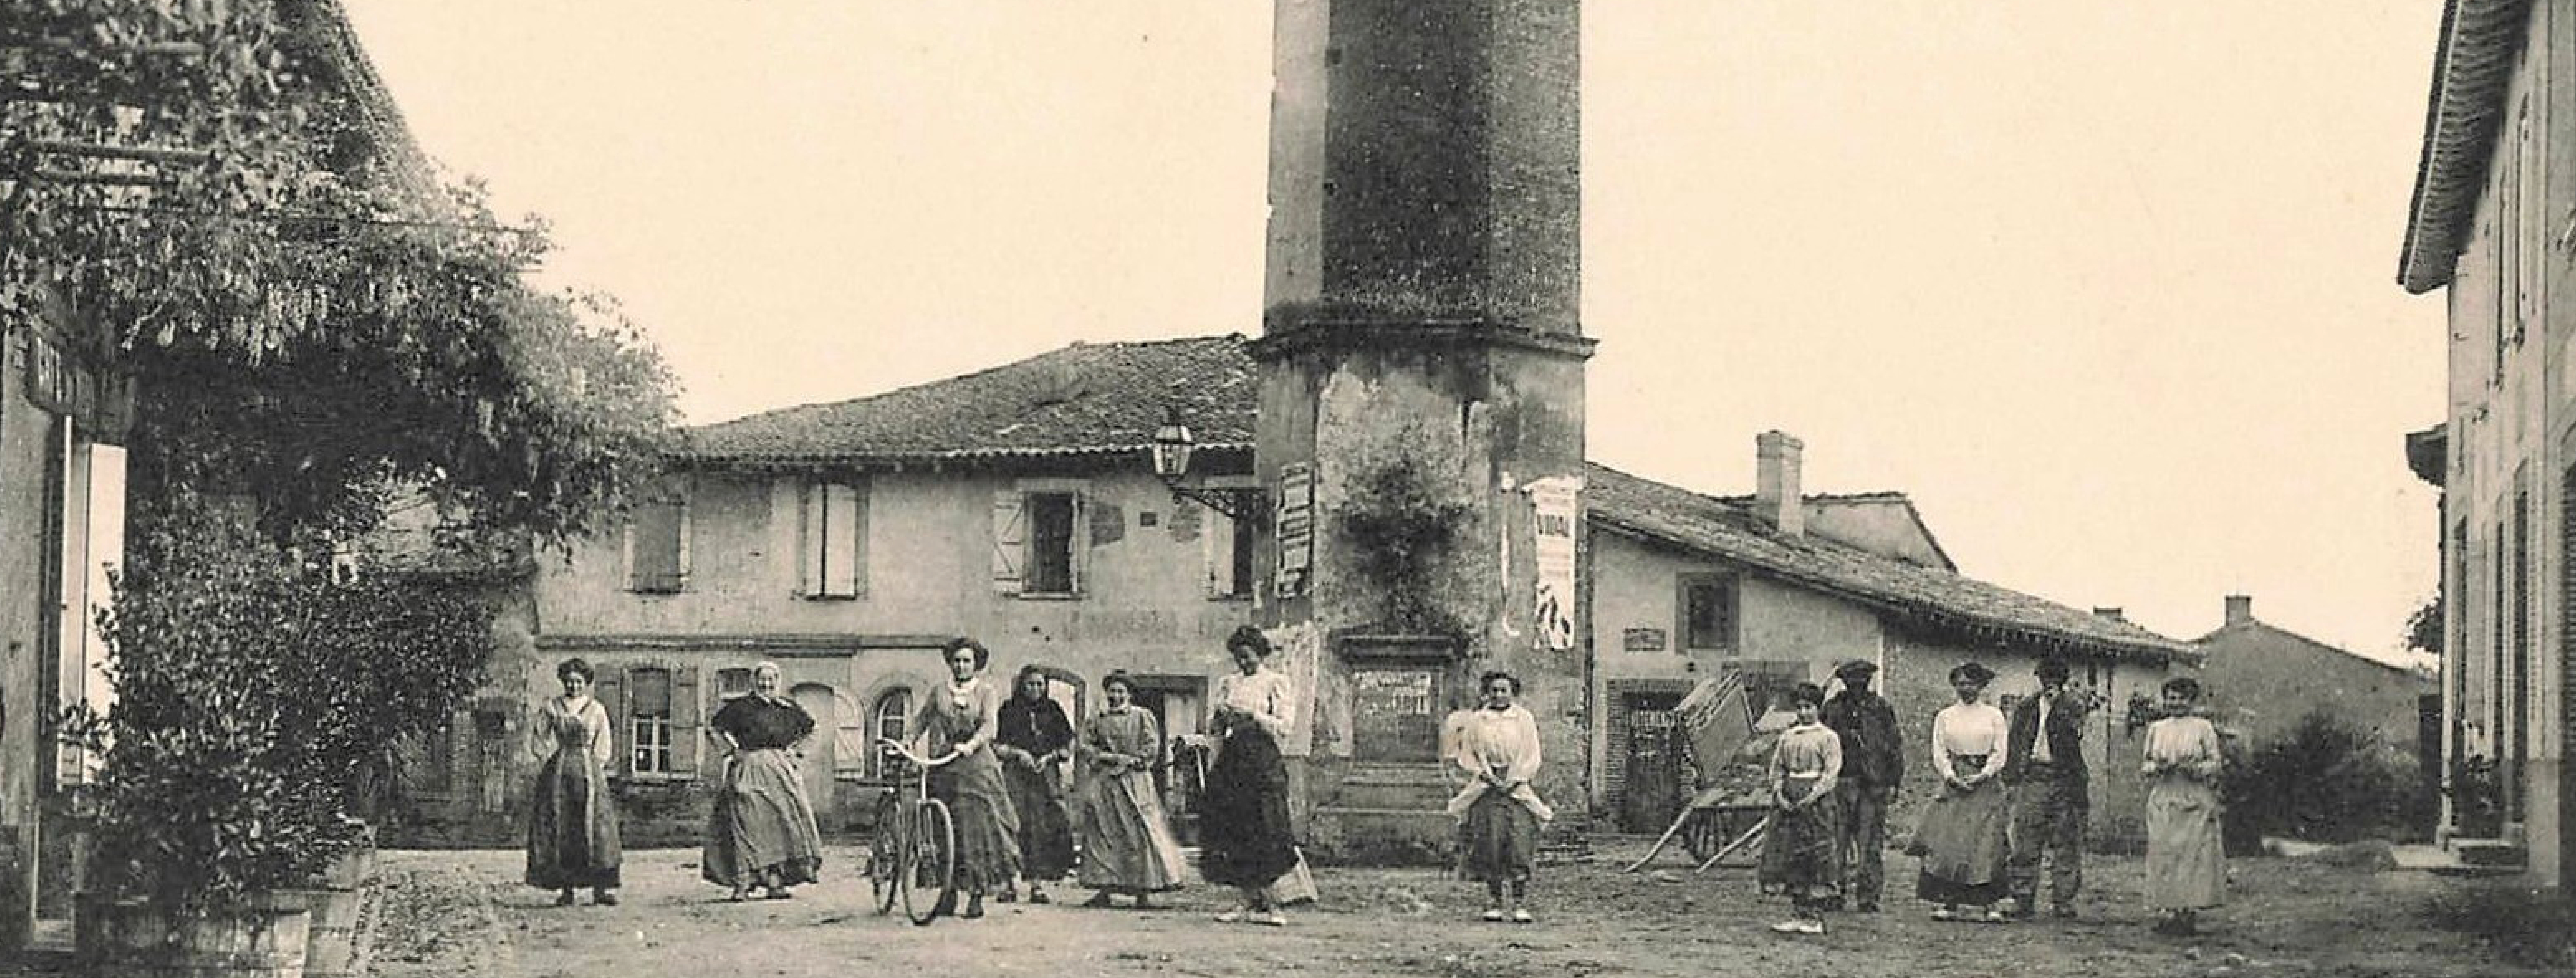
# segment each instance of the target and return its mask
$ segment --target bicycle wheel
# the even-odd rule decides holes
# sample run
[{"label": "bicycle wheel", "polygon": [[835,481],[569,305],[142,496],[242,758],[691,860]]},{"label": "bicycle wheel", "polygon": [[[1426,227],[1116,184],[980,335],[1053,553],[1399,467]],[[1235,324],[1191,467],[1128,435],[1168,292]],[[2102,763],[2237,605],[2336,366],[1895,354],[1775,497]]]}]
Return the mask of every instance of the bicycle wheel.
[{"label": "bicycle wheel", "polygon": [[889,793],[878,807],[876,826],[872,836],[869,869],[870,882],[879,915],[890,914],[899,897],[899,891],[906,876],[902,866],[904,827],[899,820],[904,809],[897,794]]},{"label": "bicycle wheel", "polygon": [[956,891],[956,843],[953,822],[945,804],[933,798],[915,805],[905,851],[904,883],[902,898],[908,917],[917,925],[927,926],[942,911],[953,911]]}]

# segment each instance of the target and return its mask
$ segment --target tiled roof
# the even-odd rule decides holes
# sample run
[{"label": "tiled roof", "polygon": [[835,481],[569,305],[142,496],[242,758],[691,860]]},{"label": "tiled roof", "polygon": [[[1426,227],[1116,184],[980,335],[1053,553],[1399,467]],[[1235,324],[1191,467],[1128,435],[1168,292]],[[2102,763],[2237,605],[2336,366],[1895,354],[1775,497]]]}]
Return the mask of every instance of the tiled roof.
[{"label": "tiled roof", "polygon": [[2199,656],[2193,648],[2151,631],[1950,572],[1907,564],[1811,534],[1788,538],[1772,530],[1742,505],[1648,480],[1593,463],[1589,468],[1586,502],[1591,519],[1642,536],[1745,565],[1760,573],[1893,610],[1928,626],[1995,638],[2016,639],[2116,656],[2161,661]]},{"label": "tiled roof", "polygon": [[2529,0],[2447,0],[2437,49],[2416,181],[2411,200],[2398,280],[2408,292],[2421,293],[2448,284],[2483,187],[2501,118],[2503,97],[2526,32]]},{"label": "tiled roof", "polygon": [[[1148,342],[1077,344],[992,369],[850,401],[784,409],[692,429],[681,457],[702,462],[851,463],[1040,458],[1145,451],[1167,405],[1178,406],[1202,448],[1250,449],[1257,404],[1256,369],[1240,335]],[[1587,505],[1593,518],[1630,532],[1746,565],[1758,572],[1896,611],[1927,625],[1997,637],[2014,637],[2134,658],[2196,657],[2192,648],[2141,628],[1940,570],[1920,567],[1812,535],[1786,539],[1755,519],[1745,505],[1638,478],[1597,464],[1590,467]],[[1874,493],[1825,499],[1901,499],[1899,494]]]},{"label": "tiled roof", "polygon": [[2392,662],[2339,647],[2254,619],[2225,625],[2192,641],[2193,646],[2206,646],[2234,636],[2251,634],[2296,643],[2322,652],[2345,657],[2397,673],[2415,675],[2415,670],[2404,664]]},{"label": "tiled roof", "polygon": [[782,409],[687,431],[681,457],[710,462],[890,462],[1072,456],[1146,451],[1168,407],[1178,408],[1201,449],[1250,449],[1257,401],[1254,367],[1239,335],[1144,342],[1079,343],[1011,364],[857,400]]}]

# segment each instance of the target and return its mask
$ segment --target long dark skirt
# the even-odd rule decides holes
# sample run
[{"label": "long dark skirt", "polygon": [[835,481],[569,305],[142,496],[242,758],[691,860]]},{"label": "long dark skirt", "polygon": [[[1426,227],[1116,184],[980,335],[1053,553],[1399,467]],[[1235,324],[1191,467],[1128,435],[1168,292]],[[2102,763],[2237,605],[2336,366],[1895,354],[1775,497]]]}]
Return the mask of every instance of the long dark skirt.
[{"label": "long dark skirt", "polygon": [[1066,808],[1049,771],[1032,771],[1013,765],[1004,765],[1004,774],[1013,806],[1018,818],[1022,873],[1029,880],[1040,882],[1059,880],[1073,869],[1074,861],[1073,843]]},{"label": "long dark skirt", "polygon": [[1462,870],[1466,878],[1490,882],[1525,882],[1532,877],[1538,845],[1539,820],[1527,807],[1499,790],[1487,790],[1471,806],[1462,822],[1463,836]]},{"label": "long dark skirt", "polygon": [[818,825],[805,793],[797,761],[784,749],[751,751],[732,761],[726,782],[716,794],[700,860],[703,880],[737,889],[774,881],[780,887],[817,881],[821,861]]},{"label": "long dark skirt", "polygon": [[933,771],[928,789],[950,809],[956,835],[958,884],[972,894],[996,892],[1009,886],[1022,869],[1019,821],[998,760],[988,747]]},{"label": "long dark skirt", "polygon": [[1267,887],[1299,864],[1288,808],[1286,767],[1275,740],[1257,727],[1246,725],[1229,734],[1207,778],[1201,819],[1202,875],[1213,884],[1243,887]]},{"label": "long dark skirt", "polygon": [[[1801,903],[1838,896],[1842,877],[1839,840],[1839,810],[1828,798],[1793,809],[1774,809],[1756,876],[1762,893],[1787,895]],[[1793,797],[1804,792],[1803,786],[1791,786]]]},{"label": "long dark skirt", "polygon": [[2009,852],[2006,837],[2009,816],[2003,784],[1991,779],[1964,793],[1945,785],[1940,795],[1928,806],[1916,835],[1915,847],[1921,851],[1921,868],[1916,893],[1921,900],[1950,905],[1987,905],[2006,897],[2008,888],[2004,865]]},{"label": "long dark skirt", "polygon": [[563,750],[552,755],[543,765],[535,783],[530,814],[525,880],[529,885],[550,889],[587,887],[614,888],[620,885],[621,844],[615,804],[607,789],[605,774],[580,750]]}]

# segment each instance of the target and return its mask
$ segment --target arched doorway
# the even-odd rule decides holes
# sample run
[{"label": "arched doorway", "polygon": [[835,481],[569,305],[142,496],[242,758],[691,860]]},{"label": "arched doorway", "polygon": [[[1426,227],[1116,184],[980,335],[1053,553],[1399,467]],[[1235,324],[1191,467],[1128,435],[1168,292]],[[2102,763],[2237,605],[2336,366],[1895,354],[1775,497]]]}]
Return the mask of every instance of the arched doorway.
[{"label": "arched doorway", "polygon": [[805,756],[801,764],[801,776],[808,800],[821,824],[827,828],[838,823],[838,815],[834,797],[836,732],[839,727],[838,696],[828,685],[805,683],[792,688],[791,697],[813,720],[816,732],[804,743]]}]

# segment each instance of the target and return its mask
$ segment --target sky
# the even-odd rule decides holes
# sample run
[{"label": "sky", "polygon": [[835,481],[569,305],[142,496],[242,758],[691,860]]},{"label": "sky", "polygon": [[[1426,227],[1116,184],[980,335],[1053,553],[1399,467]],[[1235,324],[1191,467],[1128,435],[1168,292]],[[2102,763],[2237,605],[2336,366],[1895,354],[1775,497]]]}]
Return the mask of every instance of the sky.
[{"label": "sky", "polygon": [[[2133,622],[2185,640],[2217,628],[2225,594],[2250,594],[2261,620],[2368,655],[2396,656],[2406,615],[2438,586],[2437,493],[2406,470],[2402,435],[2443,421],[2443,305],[2394,284],[2442,4],[2372,0],[1590,0],[1583,9],[1583,318],[1600,349],[1588,367],[1588,454],[1611,467],[1718,495],[1751,491],[1756,433],[1778,428],[1803,439],[1808,492],[1905,491],[1965,574],[2083,608],[2122,607]],[[613,294],[665,352],[691,423],[869,394],[992,366],[1076,342],[1259,332],[1272,6],[1258,0],[348,0],[351,18],[423,147],[455,176],[484,179],[504,214],[541,213],[558,242],[545,281]]]}]

